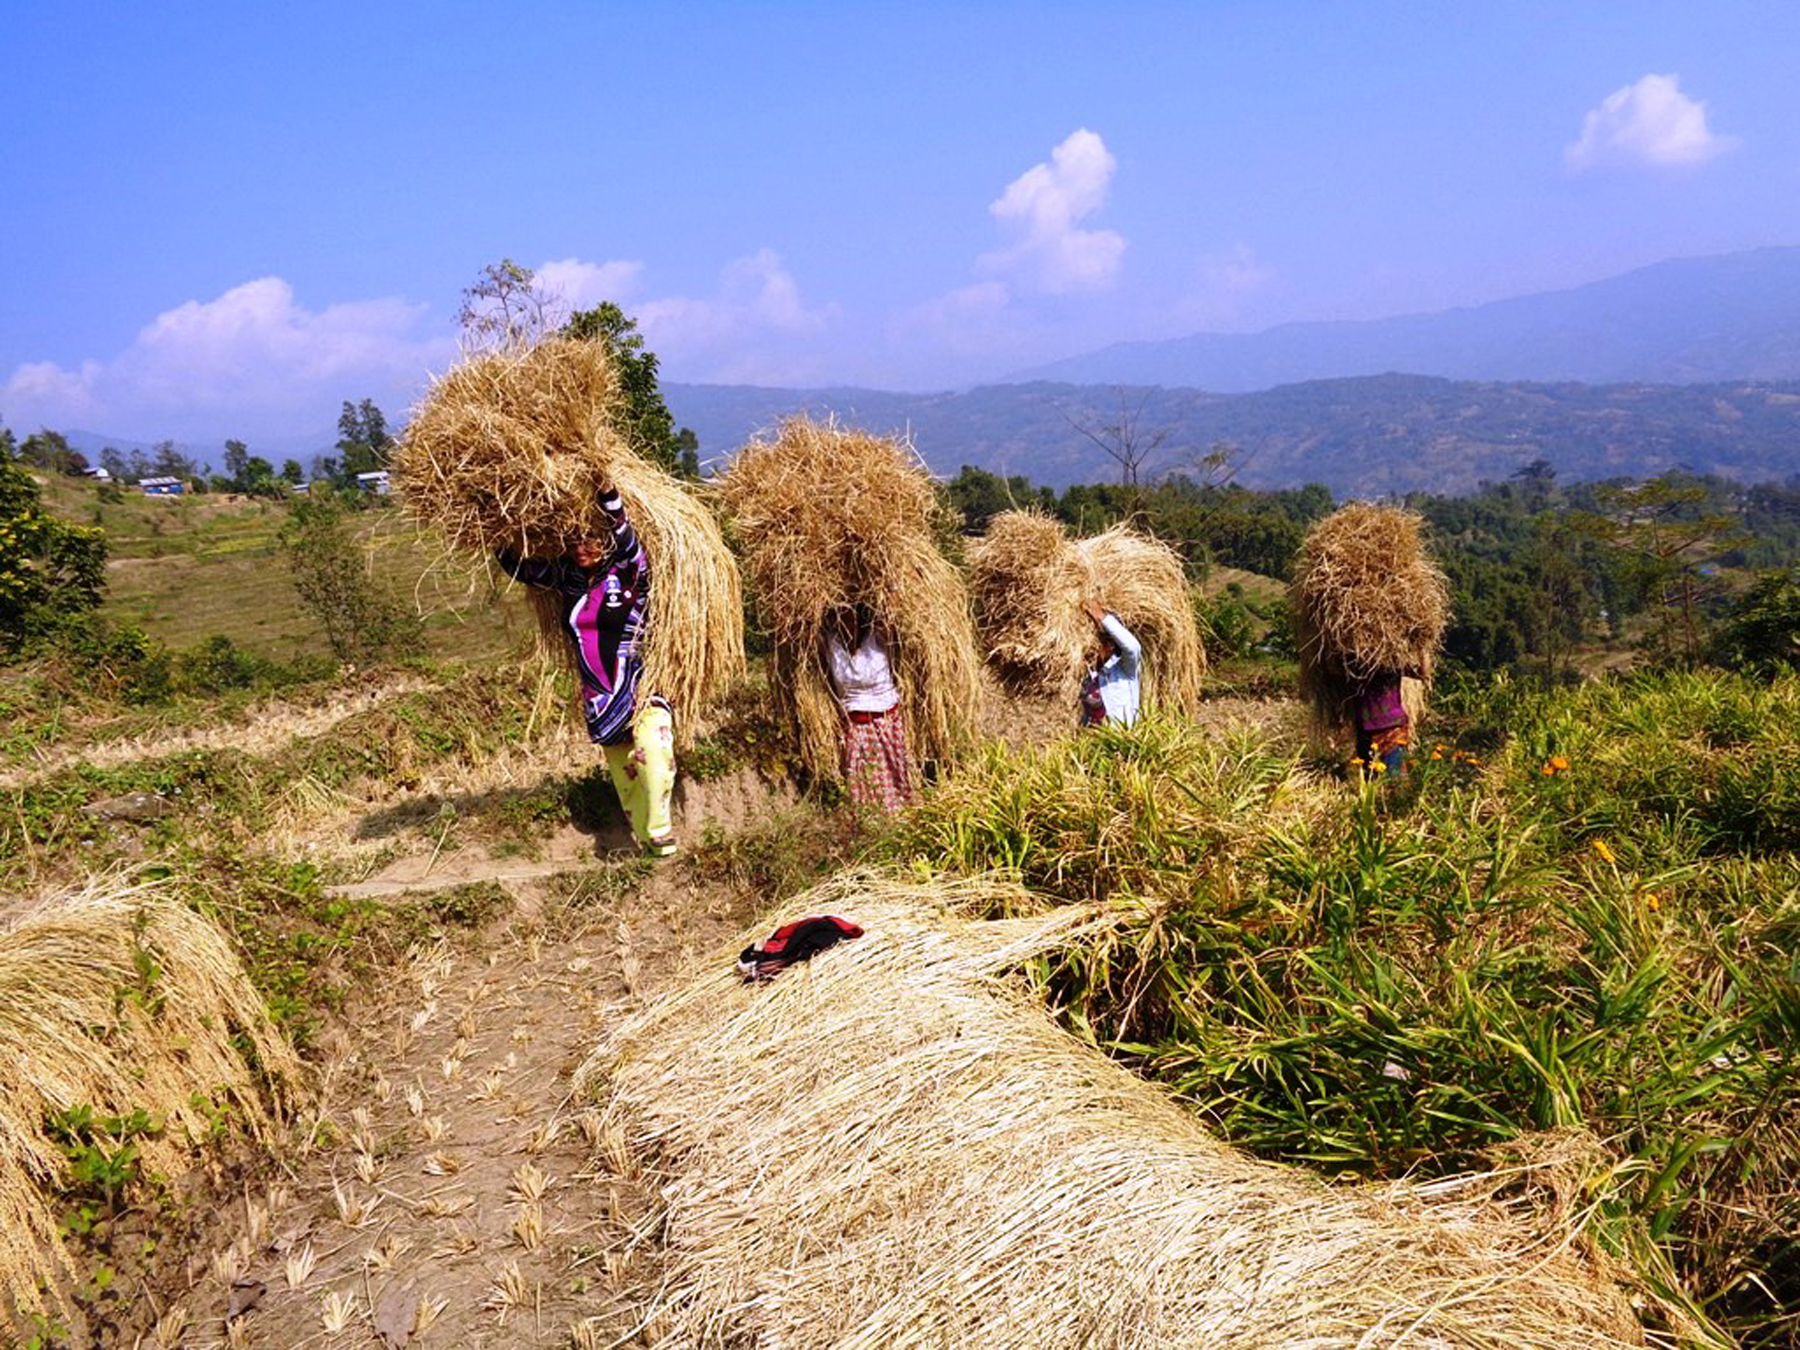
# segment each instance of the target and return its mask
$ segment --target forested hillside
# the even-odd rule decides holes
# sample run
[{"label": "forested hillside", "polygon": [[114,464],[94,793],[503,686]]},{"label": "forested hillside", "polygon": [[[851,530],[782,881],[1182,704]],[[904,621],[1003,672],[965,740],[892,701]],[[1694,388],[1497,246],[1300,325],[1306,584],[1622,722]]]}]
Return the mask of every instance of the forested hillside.
[{"label": "forested hillside", "polygon": [[1222,442],[1242,448],[1240,483],[1275,488],[1318,482],[1341,494],[1468,491],[1543,458],[1566,480],[1655,475],[1675,468],[1748,480],[1778,478],[1800,470],[1800,383],[1695,385],[1512,384],[1387,375],[1303,383],[1252,394],[1222,396],[1195,389],[1035,383],[920,395],[853,389],[802,390],[671,384],[667,399],[677,421],[696,430],[703,459],[727,455],[754,431],[793,411],[828,414],[871,429],[908,431],[929,465],[945,475],[966,464],[1059,487],[1118,478],[1120,466],[1107,450],[1132,444],[1142,456],[1138,475],[1146,480],[1188,468]]}]

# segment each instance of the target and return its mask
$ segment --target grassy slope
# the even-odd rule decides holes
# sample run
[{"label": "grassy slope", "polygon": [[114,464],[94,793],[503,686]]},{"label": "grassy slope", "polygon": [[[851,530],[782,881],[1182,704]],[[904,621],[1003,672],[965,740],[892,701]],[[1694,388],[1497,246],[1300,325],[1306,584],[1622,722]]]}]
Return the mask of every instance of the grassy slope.
[{"label": "grassy slope", "polygon": [[[154,500],[128,490],[122,503],[101,502],[96,482],[42,477],[45,505],[62,519],[105,527],[112,548],[106,614],[174,647],[187,647],[218,633],[258,655],[284,661],[325,650],[324,631],[295,597],[277,539],[287,511],[278,503],[211,494]],[[396,509],[386,506],[366,512],[355,522],[374,569],[424,614],[428,644],[435,654],[477,661],[500,654],[530,631],[529,618],[514,606],[489,604],[485,584],[471,593],[467,574],[444,566],[432,541],[419,536]]]},{"label": "grassy slope", "polygon": [[1500,683],[1465,702],[1439,732],[1469,748],[1422,746],[1418,773],[1402,790],[1361,789],[1264,733],[1221,738],[1164,722],[988,760],[946,785],[908,821],[900,856],[963,871],[1016,868],[1037,892],[1074,901],[1110,900],[1128,913],[1126,932],[1051,973],[1070,1028],[1110,1046],[1190,1100],[1228,1139],[1274,1158],[1373,1175],[1420,1175],[1525,1160],[1527,1186],[1554,1204],[1593,1205],[1599,1237],[1679,1302],[1668,1269],[1747,1345],[1789,1345],[1800,1325],[1800,1097],[1795,1080],[1800,1011],[1793,956],[1800,913],[1800,679],[1765,685],[1714,673],[1609,683],[1543,696]]}]

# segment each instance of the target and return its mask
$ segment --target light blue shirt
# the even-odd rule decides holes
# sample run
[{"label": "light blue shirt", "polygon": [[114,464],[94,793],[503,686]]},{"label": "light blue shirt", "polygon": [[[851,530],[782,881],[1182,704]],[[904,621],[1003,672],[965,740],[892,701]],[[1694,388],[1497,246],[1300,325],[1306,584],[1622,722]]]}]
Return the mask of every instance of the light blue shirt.
[{"label": "light blue shirt", "polygon": [[1113,614],[1109,612],[1102,619],[1102,627],[1117,647],[1117,651],[1100,666],[1097,672],[1097,688],[1107,721],[1126,726],[1132,725],[1139,717],[1141,693],[1140,679],[1141,645],[1129,629]]}]

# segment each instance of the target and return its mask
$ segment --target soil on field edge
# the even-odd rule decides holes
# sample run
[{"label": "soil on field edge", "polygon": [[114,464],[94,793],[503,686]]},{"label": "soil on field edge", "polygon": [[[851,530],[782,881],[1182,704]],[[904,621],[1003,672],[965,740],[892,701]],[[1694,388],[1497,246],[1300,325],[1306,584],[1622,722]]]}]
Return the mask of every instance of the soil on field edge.
[{"label": "soil on field edge", "polygon": [[323,735],[341,722],[410,693],[432,688],[431,682],[418,676],[402,675],[351,694],[335,693],[325,701],[294,700],[277,696],[250,706],[237,719],[198,726],[148,732],[137,736],[94,742],[77,740],[36,749],[33,761],[0,771],[0,787],[17,788],[33,779],[75,763],[107,768],[199,750],[239,749],[248,751],[286,739],[303,739]]},{"label": "soil on field edge", "polygon": [[663,864],[628,894],[589,900],[547,889],[522,897],[518,912],[463,947],[443,945],[419,954],[352,1029],[339,1029],[314,1116],[301,1123],[303,1149],[284,1177],[232,1207],[212,1253],[198,1257],[188,1273],[195,1286],[179,1315],[188,1325],[169,1345],[285,1348],[311,1346],[558,1347],[631,1343],[652,1267],[638,1224],[650,1209],[617,1140],[607,1139],[597,1114],[571,1093],[570,1078],[603,1032],[698,951],[716,945],[750,918],[753,900],[699,890],[679,864]]}]

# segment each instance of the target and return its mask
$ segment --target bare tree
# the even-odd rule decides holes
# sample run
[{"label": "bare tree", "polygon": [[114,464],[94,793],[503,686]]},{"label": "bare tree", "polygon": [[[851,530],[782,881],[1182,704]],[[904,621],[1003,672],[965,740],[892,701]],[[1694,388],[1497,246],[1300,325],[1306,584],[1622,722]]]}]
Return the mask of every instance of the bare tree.
[{"label": "bare tree", "polygon": [[542,338],[561,322],[555,298],[539,286],[532,270],[507,258],[483,267],[475,283],[463,292],[457,318],[467,344],[477,348],[529,345]]},{"label": "bare tree", "polygon": [[1059,410],[1072,428],[1098,447],[1119,466],[1122,486],[1134,494],[1140,489],[1147,467],[1162,451],[1177,429],[1173,422],[1149,429],[1142,425],[1143,415],[1151,390],[1144,389],[1133,403],[1125,389],[1121,387],[1115,390],[1118,401],[1117,414],[1112,419],[1095,424],[1073,416],[1066,410]]},{"label": "bare tree", "polygon": [[1228,486],[1256,456],[1270,438],[1265,436],[1255,447],[1247,450],[1242,445],[1227,441],[1215,441],[1203,452],[1197,452],[1171,466],[1167,473],[1181,472],[1191,477],[1200,489],[1219,489]]}]

